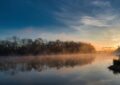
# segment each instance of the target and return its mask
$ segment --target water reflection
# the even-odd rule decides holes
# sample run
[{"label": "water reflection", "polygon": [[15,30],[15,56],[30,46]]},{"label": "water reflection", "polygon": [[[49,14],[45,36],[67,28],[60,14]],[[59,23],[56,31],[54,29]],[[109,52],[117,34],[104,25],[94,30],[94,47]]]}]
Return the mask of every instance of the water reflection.
[{"label": "water reflection", "polygon": [[0,85],[119,85],[120,83],[119,78],[120,80],[120,76],[116,76],[109,70],[108,69],[108,65],[109,67],[112,63],[113,59],[117,58],[113,55],[109,54],[96,54],[88,55],[84,54],[82,55],[62,55],[58,56],[58,55],[38,57],[27,57],[19,58],[21,57],[13,58],[0,58]]},{"label": "water reflection", "polygon": [[88,57],[84,56],[81,57],[77,56],[66,56],[68,57],[64,56],[58,56],[60,57],[56,56],[58,57],[53,56],[55,57],[37,57],[29,60],[29,59],[26,61],[18,59],[20,60],[16,60],[8,61],[10,60],[5,61],[7,60],[2,60],[2,62],[0,62],[0,71],[3,72],[8,73],[12,75],[14,75],[18,73],[19,72],[29,72],[33,70],[40,72],[44,70],[51,69],[53,68],[58,70],[59,69],[64,68],[62,67],[69,68],[67,67],[81,66],[85,65],[90,64],[94,61],[95,57],[89,56]]}]

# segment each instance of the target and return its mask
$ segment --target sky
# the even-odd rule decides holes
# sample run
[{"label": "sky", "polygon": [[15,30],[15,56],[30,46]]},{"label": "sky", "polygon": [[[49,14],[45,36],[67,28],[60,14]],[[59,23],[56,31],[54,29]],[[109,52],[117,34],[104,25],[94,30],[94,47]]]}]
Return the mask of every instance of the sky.
[{"label": "sky", "polygon": [[65,41],[69,40],[87,42],[93,44],[97,49],[101,49],[104,47],[116,47],[120,45],[120,23],[119,25],[120,19],[120,0],[0,0],[0,39],[3,39],[15,36],[22,38],[30,38],[34,39],[40,37],[44,39],[50,40],[54,40],[59,39]]}]

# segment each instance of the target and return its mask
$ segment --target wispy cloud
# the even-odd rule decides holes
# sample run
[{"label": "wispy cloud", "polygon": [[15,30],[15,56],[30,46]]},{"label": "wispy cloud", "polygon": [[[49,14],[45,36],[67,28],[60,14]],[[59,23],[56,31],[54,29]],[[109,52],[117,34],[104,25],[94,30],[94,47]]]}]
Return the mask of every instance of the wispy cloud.
[{"label": "wispy cloud", "polygon": [[[76,5],[74,3],[72,7],[68,5],[62,7],[62,11],[64,7],[64,11],[58,12],[57,15],[58,20],[59,20],[68,26],[68,29],[71,28],[77,31],[75,32],[74,33],[73,31],[71,39],[72,37],[73,39],[77,37],[77,39],[85,41],[89,41],[95,43],[95,42],[102,45],[103,46],[111,46],[116,44],[117,45],[120,40],[120,39],[119,39],[115,37],[120,36],[120,24],[119,26],[120,19],[119,12],[115,12],[117,11],[112,7],[112,3],[108,1],[102,0],[92,0],[91,3],[87,2],[85,2],[88,6],[91,5],[99,7],[105,10],[99,10],[95,8],[91,8],[90,14],[84,11],[80,11],[79,9],[73,9],[77,11],[73,12],[71,9],[76,7],[80,5]],[[82,7],[86,7],[86,5],[85,6]]]},{"label": "wispy cloud", "polygon": [[109,1],[101,0],[94,0],[91,4],[98,7],[111,7],[111,3]]},{"label": "wispy cloud", "polygon": [[99,18],[92,17],[88,16],[83,16],[80,21],[80,23],[84,25],[89,26],[102,27],[108,27],[107,21],[103,19]]}]

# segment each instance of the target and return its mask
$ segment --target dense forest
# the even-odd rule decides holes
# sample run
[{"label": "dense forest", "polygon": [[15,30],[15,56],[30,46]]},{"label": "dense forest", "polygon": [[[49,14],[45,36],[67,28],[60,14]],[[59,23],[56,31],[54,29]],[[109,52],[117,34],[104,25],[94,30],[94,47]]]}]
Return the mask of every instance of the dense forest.
[{"label": "dense forest", "polygon": [[8,39],[2,40],[0,40],[0,56],[4,56],[17,55],[34,55],[49,54],[54,54],[69,53],[90,53],[95,52],[95,48],[90,44],[80,42],[68,41],[62,41],[58,40],[54,41],[47,41],[40,38],[34,39],[35,40],[29,39],[22,39],[15,37],[13,37]]}]

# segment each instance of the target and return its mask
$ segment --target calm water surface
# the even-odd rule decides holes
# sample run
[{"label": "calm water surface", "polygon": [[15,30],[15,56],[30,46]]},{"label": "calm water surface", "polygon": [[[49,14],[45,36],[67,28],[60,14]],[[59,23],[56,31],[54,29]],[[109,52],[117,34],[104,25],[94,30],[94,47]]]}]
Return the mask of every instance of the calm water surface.
[{"label": "calm water surface", "polygon": [[19,57],[13,58],[1,58],[0,61],[0,85],[120,85],[120,74],[115,72],[115,71],[109,69],[110,66],[113,65],[113,59],[115,59],[117,57],[113,55],[103,54],[90,54],[84,55],[84,54],[82,55],[68,55],[50,56],[36,57],[32,57],[26,58],[28,57],[17,58]]}]

